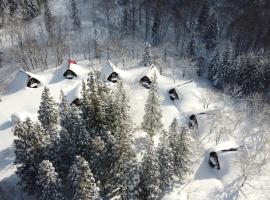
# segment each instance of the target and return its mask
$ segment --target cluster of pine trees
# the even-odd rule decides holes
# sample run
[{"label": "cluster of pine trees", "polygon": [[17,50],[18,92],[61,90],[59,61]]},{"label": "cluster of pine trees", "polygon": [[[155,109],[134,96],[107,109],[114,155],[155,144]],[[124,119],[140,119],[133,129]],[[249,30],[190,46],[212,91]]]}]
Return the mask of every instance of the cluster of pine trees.
[{"label": "cluster of pine trees", "polygon": [[[163,130],[161,121],[162,113],[160,105],[156,76],[153,82],[145,108],[145,113],[142,128],[148,135],[146,151],[141,163],[137,162],[132,134],[133,130],[131,118],[129,112],[128,98],[122,83],[118,82],[114,89],[109,89],[106,84],[98,79],[98,75],[90,73],[87,82],[82,82],[82,98],[80,107],[70,106],[62,91],[60,104],[56,104],[51,96],[48,88],[44,88],[38,113],[38,122],[34,122],[29,119],[16,125],[14,133],[15,137],[15,163],[17,167],[17,173],[21,179],[20,184],[24,190],[42,200],[59,200],[64,199],[81,200],[98,199],[108,197],[112,195],[119,195],[124,199],[157,199],[165,191],[169,190],[173,183],[174,177],[183,182],[185,175],[189,173],[191,169],[190,133],[185,127],[181,127],[175,118],[172,123],[168,132]],[[159,146],[155,148],[153,136],[162,132]]]},{"label": "cluster of pine trees", "polygon": [[186,49],[186,56],[197,63],[199,76],[206,76],[209,80],[213,82],[213,85],[220,89],[224,89],[232,91],[237,91],[238,95],[247,96],[256,92],[266,94],[269,89],[268,81],[270,76],[270,66],[269,59],[265,54],[259,53],[255,53],[243,52],[238,49],[239,47],[235,46],[233,42],[228,42],[227,47],[223,49],[223,45],[217,43],[221,41],[221,24],[219,23],[215,11],[211,15],[210,12],[211,8],[208,1],[204,1],[197,19],[197,25],[194,33]]}]

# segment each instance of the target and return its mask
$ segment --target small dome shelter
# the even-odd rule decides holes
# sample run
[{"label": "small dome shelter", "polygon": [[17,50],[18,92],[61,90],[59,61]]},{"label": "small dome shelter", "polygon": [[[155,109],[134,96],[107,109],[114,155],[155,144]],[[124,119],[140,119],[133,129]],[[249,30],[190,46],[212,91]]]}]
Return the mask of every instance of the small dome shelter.
[{"label": "small dome shelter", "polygon": [[152,80],[154,76],[154,74],[158,75],[160,74],[159,71],[155,65],[151,65],[147,70],[145,74],[143,76],[139,81],[140,84],[144,87],[148,89],[149,89],[152,82]]},{"label": "small dome shelter", "polygon": [[188,81],[187,81],[176,86],[170,89],[168,92],[171,100],[179,100],[180,95],[179,88],[180,87],[187,84],[192,82],[194,80],[190,80]]},{"label": "small dome shelter", "polygon": [[81,106],[81,84],[80,84],[72,90],[67,94],[67,98],[70,105],[74,105],[78,107]]},{"label": "small dome shelter", "polygon": [[119,71],[114,64],[110,61],[106,62],[102,67],[101,72],[101,77],[105,80],[115,83],[120,79],[119,72]]},{"label": "small dome shelter", "polygon": [[68,59],[67,68],[64,72],[63,75],[66,79],[72,79],[79,76],[81,73],[82,68],[81,70],[81,68],[74,59]]},{"label": "small dome shelter", "polygon": [[19,70],[16,74],[16,75],[13,81],[10,86],[10,91],[12,91],[14,92],[24,88],[25,87],[32,88],[36,88],[40,87],[40,86],[42,82],[42,77],[23,70]]}]

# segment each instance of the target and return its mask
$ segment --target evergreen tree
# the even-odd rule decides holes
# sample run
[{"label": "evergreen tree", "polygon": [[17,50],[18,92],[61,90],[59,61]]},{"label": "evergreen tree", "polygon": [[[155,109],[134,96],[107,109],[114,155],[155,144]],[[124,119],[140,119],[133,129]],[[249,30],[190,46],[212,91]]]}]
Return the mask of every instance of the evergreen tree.
[{"label": "evergreen tree", "polygon": [[50,8],[48,0],[44,0],[44,21],[46,30],[51,38],[53,31],[53,18]]},{"label": "evergreen tree", "polygon": [[216,86],[221,89],[223,89],[225,86],[226,80],[230,79],[230,74],[228,72],[232,64],[232,51],[230,47],[227,47],[222,56],[222,60],[220,64],[220,66],[217,72],[216,80],[214,82],[215,86]]},{"label": "evergreen tree", "polygon": [[190,171],[190,165],[191,167],[192,163],[190,160],[191,153],[190,146],[190,138],[188,129],[184,127],[180,127],[180,126],[176,118],[175,117],[169,128],[169,136],[170,146],[172,150],[173,158],[173,166],[175,175],[179,177],[180,180],[182,180],[184,175],[188,174]]},{"label": "evergreen tree", "polygon": [[36,195],[39,200],[64,200],[62,193],[62,187],[60,179],[58,178],[58,174],[56,173],[54,168],[52,164],[49,160],[44,160],[40,163],[39,168],[37,184],[40,188],[40,194]]},{"label": "evergreen tree", "polygon": [[75,30],[77,30],[81,28],[81,21],[79,11],[76,0],[71,0],[71,17],[74,31]]},{"label": "evergreen tree", "polygon": [[218,71],[220,63],[220,58],[218,50],[212,59],[211,59],[208,69],[208,74],[207,72],[209,80],[214,81],[215,79],[215,77]]},{"label": "evergreen tree", "polygon": [[160,176],[159,169],[159,164],[158,159],[154,145],[154,142],[152,137],[148,136],[147,143],[147,147],[142,163],[142,168],[140,178],[140,199],[147,199],[151,200],[158,199],[160,191],[159,188],[160,184],[159,180]]},{"label": "evergreen tree", "polygon": [[37,0],[22,0],[21,5],[23,18],[27,21],[32,19],[40,14],[40,9],[39,4]]},{"label": "evergreen tree", "polygon": [[209,7],[208,2],[209,1],[205,0],[198,17],[197,21],[197,25],[196,29],[201,37],[203,38],[206,30],[208,26],[209,16]]},{"label": "evergreen tree", "polygon": [[210,51],[214,49],[216,47],[217,43],[218,27],[217,18],[215,13],[214,13],[210,16],[209,21],[205,34],[205,46],[206,50]]},{"label": "evergreen tree", "polygon": [[95,58],[100,59],[101,58],[102,50],[102,44],[100,40],[96,38],[94,40],[94,46],[95,54]]},{"label": "evergreen tree", "polygon": [[188,58],[193,60],[194,58],[195,60],[196,54],[196,42],[194,37],[193,35],[190,41],[187,46],[186,53],[186,54]]},{"label": "evergreen tree", "polygon": [[144,66],[150,66],[155,63],[154,62],[153,56],[151,52],[151,45],[149,43],[145,43],[144,53],[142,63]]},{"label": "evergreen tree", "polygon": [[124,180],[125,181],[125,185],[122,186],[122,198],[125,200],[134,200],[139,199],[139,189],[140,177],[140,173],[137,160],[135,158],[132,159],[131,158],[126,169]]},{"label": "evergreen tree", "polygon": [[160,142],[158,148],[159,167],[160,171],[160,179],[159,177],[160,183],[160,189],[163,191],[169,190],[172,184],[172,183],[174,171],[173,164],[173,157],[172,150],[170,146],[170,142],[169,140],[168,133],[164,130],[163,129]]},{"label": "evergreen tree", "polygon": [[145,112],[142,124],[142,129],[151,136],[155,135],[155,133],[159,132],[163,126],[161,120],[162,116],[162,112],[159,97],[159,91],[157,81],[157,75],[155,74],[149,90],[148,97],[147,101],[145,105]]},{"label": "evergreen tree", "polygon": [[44,150],[47,145],[46,140],[45,132],[39,124],[34,124],[29,118],[24,122],[19,122],[16,126],[14,131],[14,135],[18,138],[14,140],[15,148],[15,159],[14,164],[18,165],[16,173],[21,179],[20,184],[24,190],[30,194],[34,194],[37,190],[37,185],[36,185],[38,170],[39,163],[44,159]]},{"label": "evergreen tree", "polygon": [[9,13],[12,17],[18,9],[19,8],[19,4],[18,0],[8,0],[7,4],[8,2],[9,11]]},{"label": "evergreen tree", "polygon": [[100,199],[99,194],[99,189],[96,184],[92,173],[87,162],[84,158],[80,156],[76,156],[74,163],[71,167],[70,170],[69,175],[68,175],[72,200],[96,200]]},{"label": "evergreen tree", "polygon": [[53,99],[50,95],[49,89],[46,87],[45,86],[41,97],[41,101],[38,112],[38,118],[40,122],[43,127],[47,132],[51,138],[51,139],[55,139],[56,135],[53,134],[57,131],[58,115],[57,105]]},{"label": "evergreen tree", "polygon": [[66,96],[65,96],[63,91],[61,89],[60,94],[60,99],[59,110],[60,124],[63,128],[64,127],[68,121],[68,118],[67,120],[69,113],[70,109],[70,105],[69,107],[68,102]]}]

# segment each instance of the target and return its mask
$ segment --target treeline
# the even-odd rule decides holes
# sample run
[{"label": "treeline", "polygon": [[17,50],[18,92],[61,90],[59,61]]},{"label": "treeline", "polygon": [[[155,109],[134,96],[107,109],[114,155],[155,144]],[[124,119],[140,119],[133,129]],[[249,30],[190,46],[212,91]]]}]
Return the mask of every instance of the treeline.
[{"label": "treeline", "polygon": [[[81,107],[69,106],[65,96],[61,93],[61,103],[57,105],[50,95],[49,88],[44,88],[38,113],[38,122],[34,122],[29,119],[16,125],[14,133],[15,137],[15,163],[17,167],[17,173],[21,180],[20,185],[30,194],[41,200],[57,200],[62,199],[83,200],[106,198],[119,195],[124,199],[156,199],[162,196],[163,192],[168,190],[172,187],[174,180],[183,182],[186,175],[191,171],[192,167],[190,146],[191,138],[189,130],[181,126],[175,118],[171,124],[168,132],[164,130],[161,121],[162,114],[159,99],[156,78],[153,82],[145,108],[145,113],[142,128],[147,134],[147,139],[145,153],[141,162],[138,162],[134,145],[132,121],[129,112],[128,98],[122,83],[118,83],[115,89],[110,89],[93,74],[89,74],[87,82],[82,84],[82,94]],[[158,148],[154,146],[153,136],[161,132],[161,138]]]}]

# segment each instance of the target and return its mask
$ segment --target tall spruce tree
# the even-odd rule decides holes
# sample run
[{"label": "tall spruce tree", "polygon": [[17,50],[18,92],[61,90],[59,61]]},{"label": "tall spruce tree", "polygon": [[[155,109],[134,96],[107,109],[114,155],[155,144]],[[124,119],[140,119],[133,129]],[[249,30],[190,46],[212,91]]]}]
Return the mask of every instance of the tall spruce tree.
[{"label": "tall spruce tree", "polygon": [[99,189],[96,184],[92,173],[89,167],[88,163],[84,158],[80,156],[76,156],[75,160],[73,165],[71,166],[70,171],[68,176],[69,180],[71,194],[71,199],[74,200],[98,200],[100,199],[99,194]]},{"label": "tall spruce tree", "polygon": [[218,68],[216,79],[214,83],[216,84],[214,85],[221,89],[224,89],[225,85],[227,80],[230,79],[229,70],[232,64],[232,51],[230,47],[228,46],[225,50],[222,56],[222,58],[219,69]]},{"label": "tall spruce tree", "polygon": [[210,16],[209,20],[208,25],[206,29],[205,36],[205,46],[206,50],[211,51],[216,48],[217,42],[218,31],[218,27],[217,18],[215,13],[214,13]]},{"label": "tall spruce tree", "polygon": [[64,200],[61,182],[59,178],[58,179],[58,175],[55,171],[55,169],[52,164],[49,160],[44,160],[40,163],[39,167],[37,184],[40,188],[40,192],[41,193],[37,194],[37,199],[42,200]]},{"label": "tall spruce tree", "polygon": [[161,136],[160,142],[158,148],[158,156],[159,162],[160,176],[159,181],[160,179],[160,187],[161,191],[164,191],[169,190],[172,184],[173,177],[174,171],[173,162],[174,160],[172,150],[171,148],[169,139],[168,134],[165,130],[163,130]]},{"label": "tall spruce tree", "polygon": [[130,108],[128,104],[128,99],[125,90],[121,81],[119,81],[117,86],[117,90],[115,93],[114,115],[115,115],[114,127],[112,127],[114,138],[114,157],[115,155],[114,175],[116,180],[116,184],[123,190],[127,187],[127,182],[126,182],[128,174],[127,174],[129,166],[129,161],[135,158],[135,151],[133,145],[133,139],[131,134],[132,132],[132,123],[130,115]]},{"label": "tall spruce tree", "polygon": [[144,52],[142,63],[144,66],[151,66],[149,65],[154,64],[154,61],[153,56],[151,50],[151,45],[149,43],[145,43]]},{"label": "tall spruce tree", "polygon": [[190,59],[192,60],[195,59],[196,55],[196,42],[194,37],[193,35],[190,41],[187,46],[186,51],[186,56]]},{"label": "tall spruce tree", "polygon": [[78,7],[76,0],[71,0],[71,17],[74,31],[75,30],[77,30],[81,28],[81,22],[80,15]]},{"label": "tall spruce tree", "polygon": [[16,126],[14,131],[14,135],[18,138],[14,140],[15,148],[15,158],[14,162],[17,166],[16,174],[21,178],[20,184],[24,190],[31,194],[35,194],[38,188],[36,184],[38,172],[39,164],[44,158],[44,152],[47,145],[46,142],[46,138],[44,129],[38,124],[34,124],[29,118],[24,122],[19,122]]},{"label": "tall spruce tree", "polygon": [[220,58],[219,51],[217,51],[213,58],[212,58],[208,67],[208,73],[207,73],[209,80],[214,81],[215,79],[215,77],[218,71],[220,63]]},{"label": "tall spruce tree", "polygon": [[53,22],[54,24],[53,18],[49,4],[48,0],[44,0],[44,22],[46,30],[51,38],[52,35],[53,33]]},{"label": "tall spruce tree", "polygon": [[45,87],[44,88],[41,98],[41,101],[38,112],[38,118],[42,126],[47,132],[52,139],[57,136],[55,134],[55,133],[57,129],[58,117],[58,112],[57,105],[53,99],[50,94],[49,88]]},{"label": "tall spruce tree", "polygon": [[21,5],[22,13],[24,20],[26,20],[27,21],[32,19],[40,14],[40,9],[39,4],[37,0],[22,0]]},{"label": "tall spruce tree", "polygon": [[196,29],[202,39],[204,38],[204,35],[208,26],[209,16],[209,7],[208,0],[204,0],[203,3],[203,5],[200,12],[198,16],[197,22],[197,26]]},{"label": "tall spruce tree", "polygon": [[152,82],[150,88],[147,101],[145,105],[145,113],[143,119],[142,125],[142,129],[151,136],[155,135],[156,133],[160,131],[163,126],[161,120],[162,116],[162,112],[160,102],[160,98],[157,80],[157,75],[155,74]]},{"label": "tall spruce tree", "polygon": [[159,187],[160,183],[159,179],[160,177],[159,166],[158,158],[155,147],[154,146],[154,142],[152,137],[148,136],[147,141],[147,146],[145,154],[143,158],[140,179],[140,199],[149,199],[153,200],[158,199],[160,191]]},{"label": "tall spruce tree", "polygon": [[190,172],[190,170],[192,163],[190,159],[191,154],[190,145],[190,138],[189,133],[187,128],[183,127],[180,126],[176,118],[174,118],[169,128],[169,136],[170,146],[172,150],[173,157],[173,161],[174,173],[182,182],[183,177]]}]

